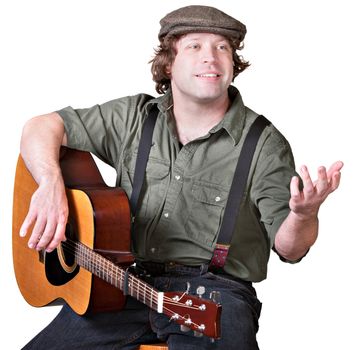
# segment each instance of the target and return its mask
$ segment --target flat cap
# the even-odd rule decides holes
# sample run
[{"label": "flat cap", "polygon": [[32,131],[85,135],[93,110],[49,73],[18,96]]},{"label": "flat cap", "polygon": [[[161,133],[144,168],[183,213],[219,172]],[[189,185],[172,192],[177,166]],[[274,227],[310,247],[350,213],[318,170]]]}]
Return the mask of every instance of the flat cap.
[{"label": "flat cap", "polygon": [[192,5],[190,6],[183,7],[169,13],[163,18],[160,21],[161,28],[158,36],[160,40],[164,37],[168,37],[172,35],[186,34],[192,32],[205,32],[219,34],[241,42],[244,38],[246,33],[246,26],[239,21],[223,12],[213,7],[197,5]]}]

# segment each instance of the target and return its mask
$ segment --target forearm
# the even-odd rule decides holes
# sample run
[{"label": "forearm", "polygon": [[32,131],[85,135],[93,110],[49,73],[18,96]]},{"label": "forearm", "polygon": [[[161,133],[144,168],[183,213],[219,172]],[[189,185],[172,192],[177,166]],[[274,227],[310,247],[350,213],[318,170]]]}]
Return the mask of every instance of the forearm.
[{"label": "forearm", "polygon": [[24,237],[31,229],[31,235],[28,241],[28,247],[40,250],[45,249],[49,252],[56,248],[61,241],[65,239],[65,230],[68,213],[68,207],[64,183],[59,164],[59,153],[61,145],[66,145],[66,139],[63,122],[60,116],[56,113],[36,117],[28,121],[24,126],[21,141],[21,154],[27,166],[33,177],[39,185],[37,190],[33,193],[28,213],[20,229],[20,235]]},{"label": "forearm", "polygon": [[26,164],[37,183],[50,178],[60,178],[59,155],[60,145],[66,145],[66,136],[62,119],[56,112],[53,113],[36,117],[29,120],[25,125],[23,129],[21,141],[21,154]]},{"label": "forearm", "polygon": [[295,261],[303,257],[311,246],[315,243],[318,235],[318,219],[317,215],[309,217],[302,217],[291,211],[278,230],[275,240],[275,248],[279,255],[288,260]]}]

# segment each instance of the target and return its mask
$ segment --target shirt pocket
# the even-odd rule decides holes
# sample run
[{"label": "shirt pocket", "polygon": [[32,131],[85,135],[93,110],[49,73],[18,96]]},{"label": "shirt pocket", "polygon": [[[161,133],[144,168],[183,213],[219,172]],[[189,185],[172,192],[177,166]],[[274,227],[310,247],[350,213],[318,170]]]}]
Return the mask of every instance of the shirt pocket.
[{"label": "shirt pocket", "polygon": [[167,188],[169,181],[170,167],[168,162],[158,159],[151,158],[148,162],[146,171],[146,175],[143,188],[144,194],[141,209],[140,215],[148,219],[153,218],[157,214],[159,209],[163,206],[165,199]]},{"label": "shirt pocket", "polygon": [[224,187],[214,184],[199,182],[195,182],[192,187],[192,202],[185,225],[186,232],[189,237],[206,249],[210,250],[214,243],[219,230],[225,207],[228,195],[228,191]]},{"label": "shirt pocket", "polygon": [[[150,157],[148,161],[144,176],[144,180],[140,195],[139,207],[137,209],[137,218],[152,219],[157,213],[159,206],[161,206],[164,199],[167,186],[169,180],[170,166],[168,161]],[[126,192],[129,198],[131,197],[134,175],[136,159],[137,155],[135,153],[134,155],[130,155],[125,158],[122,171],[121,186]]]}]

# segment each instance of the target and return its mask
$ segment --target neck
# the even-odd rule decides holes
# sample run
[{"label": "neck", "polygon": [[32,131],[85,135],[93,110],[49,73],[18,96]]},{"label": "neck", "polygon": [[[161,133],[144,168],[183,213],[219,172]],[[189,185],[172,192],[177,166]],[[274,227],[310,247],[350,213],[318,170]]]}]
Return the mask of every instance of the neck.
[{"label": "neck", "polygon": [[227,94],[216,100],[208,101],[196,101],[182,98],[173,94],[173,99],[174,105],[173,110],[176,123],[179,140],[183,145],[189,142],[205,135],[222,120],[230,105],[230,100]]}]

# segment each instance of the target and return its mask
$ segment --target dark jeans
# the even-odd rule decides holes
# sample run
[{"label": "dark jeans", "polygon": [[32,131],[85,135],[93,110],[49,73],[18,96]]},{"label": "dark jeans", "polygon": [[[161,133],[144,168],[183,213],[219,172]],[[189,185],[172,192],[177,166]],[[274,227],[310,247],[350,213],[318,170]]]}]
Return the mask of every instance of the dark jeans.
[{"label": "dark jeans", "polygon": [[205,298],[213,291],[219,291],[221,295],[222,308],[221,321],[221,339],[211,342],[208,337],[194,337],[192,332],[182,332],[179,325],[169,321],[168,317],[153,310],[131,297],[127,298],[126,308],[118,312],[79,316],[72,311],[69,306],[64,306],[55,319],[28,344],[23,349],[47,350],[52,349],[122,349],[126,350],[137,349],[139,344],[167,341],[169,350],[218,349],[254,350],[258,348],[256,337],[261,306],[250,283],[242,282],[225,275],[216,275],[210,272],[203,265],[200,269],[181,266],[173,266],[165,273],[159,276],[148,278],[147,282],[154,285],[159,291],[185,291],[187,282],[191,284],[190,293],[195,293],[196,288],[201,285],[206,289]]}]

